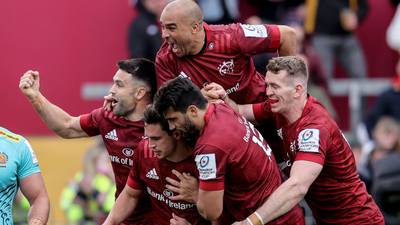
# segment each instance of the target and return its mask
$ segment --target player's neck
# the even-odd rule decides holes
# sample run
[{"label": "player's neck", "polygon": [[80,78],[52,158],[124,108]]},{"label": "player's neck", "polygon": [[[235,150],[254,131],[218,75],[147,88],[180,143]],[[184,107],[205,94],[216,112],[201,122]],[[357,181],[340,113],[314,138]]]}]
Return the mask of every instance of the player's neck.
[{"label": "player's neck", "polygon": [[194,40],[193,41],[193,52],[192,50],[191,55],[195,55],[200,53],[203,49],[206,43],[206,34],[204,29],[196,35]]},{"label": "player's neck", "polygon": [[298,120],[301,116],[302,114],[307,101],[307,97],[306,97],[294,102],[294,103],[290,108],[290,110],[286,113],[284,113],[284,117],[285,117],[289,124],[291,124]]},{"label": "player's neck", "polygon": [[209,104],[208,103],[206,107],[203,111],[202,109],[198,109],[198,115],[194,121],[193,122],[196,127],[196,128],[200,130],[200,134],[202,133],[205,125],[205,116],[209,106]]},{"label": "player's neck", "polygon": [[142,101],[138,102],[134,110],[131,114],[124,119],[126,119],[130,121],[134,121],[134,122],[143,120],[144,115],[144,111],[145,111],[147,105],[152,103],[149,101]]},{"label": "player's neck", "polygon": [[180,162],[186,159],[192,155],[192,148],[191,148],[185,144],[183,143],[185,142],[178,141],[176,149],[173,155],[172,155],[168,157],[167,156],[167,160],[173,162]]}]

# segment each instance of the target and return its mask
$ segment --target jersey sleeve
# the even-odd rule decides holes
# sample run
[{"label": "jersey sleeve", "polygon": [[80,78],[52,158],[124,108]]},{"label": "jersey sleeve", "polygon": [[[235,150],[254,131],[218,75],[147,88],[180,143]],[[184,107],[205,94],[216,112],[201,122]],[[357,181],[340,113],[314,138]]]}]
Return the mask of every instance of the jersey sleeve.
[{"label": "jersey sleeve", "polygon": [[18,179],[21,180],[24,178],[36,173],[40,172],[40,168],[39,167],[37,158],[35,153],[30,144],[26,139],[22,139],[20,144],[19,145],[20,162],[17,173],[18,173]]},{"label": "jersey sleeve", "polygon": [[224,183],[226,168],[228,157],[227,153],[213,146],[204,145],[200,146],[198,150],[196,150],[196,154],[195,158],[196,164],[199,174],[199,187],[204,190],[209,191],[224,190]]},{"label": "jersey sleeve", "polygon": [[178,75],[176,71],[175,72],[173,66],[175,65],[171,62],[169,62],[168,55],[168,44],[164,43],[160,50],[157,54],[155,62],[156,70],[157,84],[157,88],[160,88],[161,85],[165,83],[165,82],[174,78]]},{"label": "jersey sleeve", "polygon": [[83,130],[90,136],[95,136],[100,134],[99,123],[99,122],[101,119],[103,114],[103,110],[100,108],[94,110],[90,113],[81,115],[80,118],[80,125]]},{"label": "jersey sleeve", "polygon": [[236,32],[234,36],[236,44],[240,50],[242,54],[250,56],[262,53],[269,52],[274,52],[278,50],[280,46],[280,31],[277,25],[255,25],[241,24],[237,24]]},{"label": "jersey sleeve", "polygon": [[133,157],[133,165],[129,173],[127,181],[127,185],[132,188],[138,190],[143,190],[145,186],[141,180],[140,179],[140,164],[144,159],[145,158],[141,156],[143,155],[145,146],[149,146],[146,144],[146,140],[142,140],[138,145],[138,146],[135,150]]},{"label": "jersey sleeve", "polygon": [[256,121],[259,122],[267,120],[270,120],[274,118],[274,116],[271,110],[271,108],[268,102],[266,101],[264,102],[252,104],[253,114]]},{"label": "jersey sleeve", "polygon": [[331,143],[329,131],[321,125],[311,124],[312,125],[305,126],[299,129],[298,137],[298,151],[296,155],[295,161],[298,160],[302,160],[314,162],[323,165],[325,160],[328,143]]}]

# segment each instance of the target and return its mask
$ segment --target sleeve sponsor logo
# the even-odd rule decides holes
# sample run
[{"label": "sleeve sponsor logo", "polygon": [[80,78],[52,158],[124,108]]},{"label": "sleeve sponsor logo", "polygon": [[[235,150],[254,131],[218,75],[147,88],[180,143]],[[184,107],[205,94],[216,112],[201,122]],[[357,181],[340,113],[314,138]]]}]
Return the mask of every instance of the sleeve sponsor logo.
[{"label": "sleeve sponsor logo", "polygon": [[268,34],[265,26],[263,25],[256,25],[240,24],[244,32],[245,37],[251,37],[264,38],[268,37]]},{"label": "sleeve sponsor logo", "polygon": [[215,179],[217,171],[216,166],[215,154],[200,154],[195,157],[196,164],[199,172],[200,179],[203,180]]},{"label": "sleeve sponsor logo", "polygon": [[299,151],[306,152],[311,152],[318,153],[319,151],[319,130],[317,129],[306,129],[304,130],[303,130],[299,133],[298,140]]}]

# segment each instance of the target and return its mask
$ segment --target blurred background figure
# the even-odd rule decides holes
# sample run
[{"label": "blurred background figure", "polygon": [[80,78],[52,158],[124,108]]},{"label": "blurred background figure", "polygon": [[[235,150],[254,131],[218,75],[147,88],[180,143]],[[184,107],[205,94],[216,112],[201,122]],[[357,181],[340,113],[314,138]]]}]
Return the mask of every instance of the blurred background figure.
[{"label": "blurred background figure", "polygon": [[228,24],[232,23],[237,22],[237,21],[239,14],[239,1],[241,0],[196,0],[203,12],[204,20],[205,21],[210,24]]},{"label": "blurred background figure", "polygon": [[101,140],[97,139],[98,140],[95,145],[86,152],[83,162],[83,170],[77,173],[67,186],[64,189],[61,194],[60,206],[64,212],[69,225],[93,225],[102,224],[110,211],[114,203],[115,186],[114,177],[108,155],[104,146]]},{"label": "blurred background figure", "polygon": [[300,10],[301,7],[305,0],[240,0],[240,6],[241,12],[240,17],[240,21],[246,23],[252,24],[273,23],[281,23],[289,14],[298,13],[304,14]]},{"label": "blurred background figure", "polygon": [[375,162],[385,157],[387,154],[396,150],[400,135],[400,127],[398,122],[394,119],[386,116],[382,116],[378,121],[372,133],[373,140],[374,146],[371,150],[367,152],[363,152],[360,160],[360,164],[359,171],[362,178],[366,184],[369,191],[373,185],[374,169]]},{"label": "blurred background figure", "polygon": [[[238,16],[237,20],[242,23],[255,25],[260,24],[285,24],[286,21],[295,19],[302,23],[302,19],[304,16],[304,12],[302,4],[305,0],[239,0],[240,13]],[[274,53],[261,53],[253,57],[255,66],[257,70],[262,74],[265,75],[266,71],[266,66],[269,59],[278,55]]]},{"label": "blurred background figure", "polygon": [[153,61],[155,60],[155,56],[158,50],[161,45],[162,41],[159,23],[159,18],[164,7],[168,1],[166,0],[137,0],[135,4],[138,14],[133,20],[129,28],[128,35],[128,39],[129,53],[131,58],[146,58]]},{"label": "blurred background figure", "polygon": [[366,168],[369,173],[365,183],[369,185],[369,190],[384,214],[386,224],[391,225],[395,225],[400,224],[400,143],[400,124],[392,118],[388,117],[382,117],[378,122],[373,132],[375,147],[368,157]]},{"label": "blurred background figure", "polygon": [[348,76],[354,78],[365,78],[367,75],[366,64],[361,47],[354,33],[368,13],[368,0],[306,0],[306,10],[305,27],[307,34],[312,35],[312,43],[320,56],[326,71],[328,79],[334,78],[335,65],[336,59],[340,64]]},{"label": "blurred background figure", "polygon": [[326,73],[323,66],[320,58],[317,52],[314,48],[310,42],[306,37],[304,27],[301,18],[293,14],[291,16],[287,16],[283,21],[283,23],[295,29],[296,33],[297,43],[297,55],[301,56],[306,62],[309,70],[309,75],[308,92],[313,96],[323,103],[333,118],[337,120],[337,114],[333,105],[330,98],[329,94],[327,90],[328,86]]}]

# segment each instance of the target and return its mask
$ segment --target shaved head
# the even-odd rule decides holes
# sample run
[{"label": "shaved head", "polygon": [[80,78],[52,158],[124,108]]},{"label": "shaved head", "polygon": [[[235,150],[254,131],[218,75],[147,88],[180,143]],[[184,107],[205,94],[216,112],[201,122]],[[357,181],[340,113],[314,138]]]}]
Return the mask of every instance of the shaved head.
[{"label": "shaved head", "polygon": [[178,16],[185,19],[186,21],[191,23],[196,22],[201,23],[203,20],[203,15],[201,9],[197,3],[193,0],[175,0],[171,2],[164,8],[163,13],[166,14],[172,14]]}]

